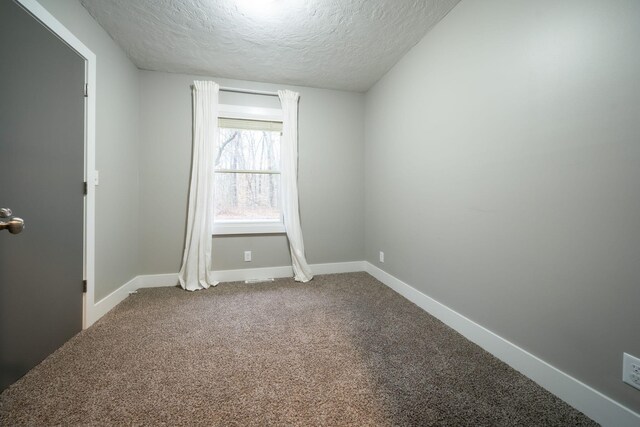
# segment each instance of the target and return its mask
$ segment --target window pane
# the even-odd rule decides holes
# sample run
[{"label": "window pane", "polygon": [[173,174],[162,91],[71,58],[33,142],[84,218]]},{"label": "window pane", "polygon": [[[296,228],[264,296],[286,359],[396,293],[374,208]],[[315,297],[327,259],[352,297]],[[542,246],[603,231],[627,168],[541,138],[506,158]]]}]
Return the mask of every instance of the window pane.
[{"label": "window pane", "polygon": [[220,141],[216,151],[215,166],[215,170],[279,170],[280,160],[280,133],[275,131],[220,128]]},{"label": "window pane", "polygon": [[215,220],[280,220],[279,194],[280,180],[280,174],[219,173],[215,173]]}]

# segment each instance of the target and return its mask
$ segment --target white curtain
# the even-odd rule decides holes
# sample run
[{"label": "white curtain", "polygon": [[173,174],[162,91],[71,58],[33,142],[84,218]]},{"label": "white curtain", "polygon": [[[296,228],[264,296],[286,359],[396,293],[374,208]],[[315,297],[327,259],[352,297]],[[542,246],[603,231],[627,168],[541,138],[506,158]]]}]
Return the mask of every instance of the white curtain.
[{"label": "white curtain", "polygon": [[193,149],[191,179],[189,197],[187,231],[182,265],[179,275],[180,286],[184,289],[192,291],[209,288],[218,284],[212,279],[211,262],[213,207],[214,188],[213,183],[213,171],[214,147],[217,147],[218,131],[218,103],[219,85],[210,81],[195,81],[192,89],[193,107]]},{"label": "white curtain", "polygon": [[300,221],[297,182],[298,148],[298,105],[299,93],[285,90],[278,92],[282,107],[283,115],[283,131],[281,141],[281,159],[282,163],[281,178],[284,224],[290,247],[294,277],[295,281],[306,282],[311,280],[313,276],[305,257],[303,239]]}]

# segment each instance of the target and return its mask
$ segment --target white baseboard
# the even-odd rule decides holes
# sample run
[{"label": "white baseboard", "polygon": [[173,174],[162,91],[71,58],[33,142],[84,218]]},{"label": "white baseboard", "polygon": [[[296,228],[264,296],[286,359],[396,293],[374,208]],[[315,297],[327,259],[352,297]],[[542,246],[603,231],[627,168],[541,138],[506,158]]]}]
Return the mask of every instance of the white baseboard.
[{"label": "white baseboard", "polygon": [[128,292],[136,289],[135,284],[137,277],[135,277],[114,291],[110,294],[94,304],[93,310],[91,310],[91,315],[87,322],[86,328],[90,326],[103,316],[128,296]]},{"label": "white baseboard", "polygon": [[640,427],[640,415],[594,389],[549,364],[530,353],[428,296],[370,263],[365,261],[365,271],[430,314],[437,318],[470,340],[537,383],[569,404],[604,426],[629,427]]},{"label": "white baseboard", "polygon": [[281,266],[279,267],[258,268],[229,270],[223,270],[213,271],[213,279],[220,282],[230,282],[250,280],[259,280],[271,278],[293,277],[292,266]]},{"label": "white baseboard", "polygon": [[144,275],[135,277],[110,294],[94,304],[91,317],[88,321],[86,327],[90,326],[112,309],[129,295],[129,292],[140,288],[159,287],[168,287],[177,285],[178,281],[178,273],[173,274]]},{"label": "white baseboard", "polygon": [[[142,288],[163,287],[169,287],[178,285],[178,274],[173,272],[168,274],[142,275],[135,277],[95,304],[92,313],[92,317],[87,323],[87,328],[104,315],[127,297],[130,291]],[[221,282],[252,280],[260,279],[293,277],[292,266],[275,267],[231,270],[222,270],[214,272],[214,279]],[[327,274],[365,271],[365,261],[356,261],[354,262],[316,264],[310,264],[313,274]]]},{"label": "white baseboard", "polygon": [[312,272],[317,275],[342,273],[361,272],[365,271],[366,266],[364,261],[355,261],[351,262],[332,263],[318,264],[314,264],[310,265]]},{"label": "white baseboard", "polygon": [[[284,278],[293,276],[293,271],[291,266],[281,266],[279,267],[272,267],[249,269],[225,270],[214,272],[214,279],[221,282],[268,279],[269,278]],[[365,265],[363,261],[358,261],[354,262],[331,263],[319,264],[313,264],[309,266],[314,274],[329,274],[365,271]]]},{"label": "white baseboard", "polygon": [[144,275],[136,276],[133,290],[141,288],[166,287],[178,286],[178,273],[169,273],[167,274]]}]

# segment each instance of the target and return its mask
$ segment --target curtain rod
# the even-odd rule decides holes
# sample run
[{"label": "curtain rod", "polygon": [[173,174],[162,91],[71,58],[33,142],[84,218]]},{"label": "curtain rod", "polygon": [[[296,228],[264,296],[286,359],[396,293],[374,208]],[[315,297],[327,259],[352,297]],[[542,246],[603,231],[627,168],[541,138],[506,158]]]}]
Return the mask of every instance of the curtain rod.
[{"label": "curtain rod", "polygon": [[258,90],[246,89],[227,87],[220,87],[219,90],[221,91],[237,93],[252,94],[258,95],[273,96],[278,96],[278,92],[262,91]]}]

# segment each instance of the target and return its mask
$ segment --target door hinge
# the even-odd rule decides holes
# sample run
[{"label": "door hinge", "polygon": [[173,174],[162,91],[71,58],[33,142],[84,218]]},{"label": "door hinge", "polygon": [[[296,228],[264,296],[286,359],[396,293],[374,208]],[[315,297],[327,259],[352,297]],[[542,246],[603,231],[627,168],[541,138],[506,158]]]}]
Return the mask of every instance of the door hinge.
[{"label": "door hinge", "polygon": [[83,194],[86,196],[88,193],[88,185],[86,181],[83,184]]},{"label": "door hinge", "polygon": [[87,280],[83,280],[83,293],[87,293]]},{"label": "door hinge", "polygon": [[84,97],[88,97],[88,83],[85,83],[84,88]]}]

